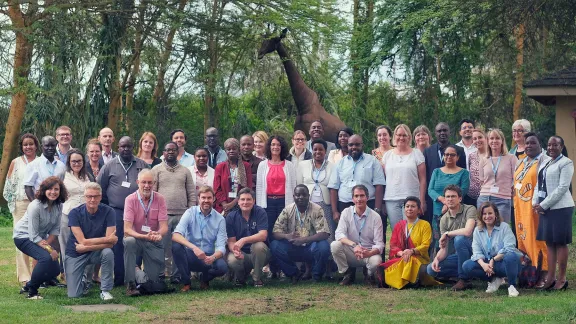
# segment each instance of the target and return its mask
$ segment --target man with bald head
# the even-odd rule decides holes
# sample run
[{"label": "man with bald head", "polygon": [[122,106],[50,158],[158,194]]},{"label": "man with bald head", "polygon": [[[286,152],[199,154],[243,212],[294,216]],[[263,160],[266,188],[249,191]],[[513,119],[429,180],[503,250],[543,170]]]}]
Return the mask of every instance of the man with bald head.
[{"label": "man with bald head", "polygon": [[53,136],[46,136],[41,139],[42,154],[40,157],[27,164],[26,171],[27,177],[24,182],[25,192],[30,201],[34,200],[35,193],[39,188],[42,181],[51,176],[56,176],[63,180],[66,170],[66,166],[62,161],[55,159],[56,149],[58,142]]},{"label": "man with bald head", "polygon": [[241,157],[243,161],[249,163],[250,165],[252,176],[252,184],[253,184],[251,189],[255,191],[257,176],[258,165],[262,160],[257,157],[253,154],[254,148],[254,138],[249,135],[243,135],[240,140],[240,147]]},{"label": "man with bald head", "polygon": [[[439,122],[435,128],[435,135],[438,142],[425,149],[424,153],[426,169],[426,175],[427,183],[429,183],[433,172],[436,168],[444,167],[444,150],[451,144],[450,139],[451,134],[449,125],[444,122]],[[458,157],[457,165],[462,168],[466,169],[466,156],[464,151],[460,146],[456,146]],[[423,218],[424,219],[430,222],[432,219],[432,214],[433,208],[428,208]],[[427,194],[426,201],[426,206],[433,206],[433,201]]]},{"label": "man with bald head", "polygon": [[101,129],[99,133],[98,140],[102,146],[102,155],[99,162],[103,165],[111,160],[116,157],[119,153],[112,151],[112,146],[115,140],[113,131],[110,128],[106,127]]},{"label": "man with bald head", "polygon": [[[350,137],[348,143],[348,150],[349,154],[338,163],[333,168],[328,186],[330,190],[331,205],[334,219],[339,220],[341,212],[346,208],[354,205],[352,193],[352,189],[358,185],[364,185],[368,190],[367,205],[380,215],[385,229],[387,224],[386,218],[381,213],[384,190],[386,183],[383,169],[380,163],[374,156],[363,153],[363,138],[359,135],[355,134]],[[385,251],[381,251],[383,255]]]},{"label": "man with bald head", "polygon": [[225,151],[219,146],[219,133],[217,129],[213,127],[211,127],[206,130],[205,137],[205,144],[206,144],[205,148],[207,148],[209,152],[208,157],[208,164],[211,168],[215,168],[218,163],[223,162],[227,160],[227,156]]},{"label": "man with bald head", "polygon": [[129,136],[123,136],[118,143],[119,154],[103,166],[97,178],[97,182],[101,185],[103,193],[102,201],[114,209],[116,222],[116,234],[118,238],[118,242],[113,249],[115,257],[114,282],[115,286],[122,286],[124,283],[124,274],[125,274],[123,257],[124,253],[123,236],[124,238],[124,221],[123,221],[125,202],[126,197],[133,193],[138,189],[137,180],[139,172],[148,168],[148,164],[142,160],[133,155],[134,142]]},{"label": "man with bald head", "polygon": [[135,193],[128,195],[125,200],[124,215],[124,255],[126,292],[126,296],[135,296],[140,294],[136,287],[136,260],[139,256],[143,258],[144,270],[149,280],[158,281],[164,269],[164,249],[162,239],[168,232],[166,199],[159,193],[153,191],[155,175],[152,170],[144,169],[138,175],[137,183],[138,189]]}]

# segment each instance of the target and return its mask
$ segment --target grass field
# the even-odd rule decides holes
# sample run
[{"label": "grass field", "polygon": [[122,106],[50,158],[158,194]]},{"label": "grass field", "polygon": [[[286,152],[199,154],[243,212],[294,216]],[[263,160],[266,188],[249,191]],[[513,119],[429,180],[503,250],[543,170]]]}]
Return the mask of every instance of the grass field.
[{"label": "grass field", "polygon": [[314,284],[310,282],[302,282],[294,287],[282,281],[268,283],[264,288],[235,288],[230,284],[215,279],[209,291],[195,291],[167,295],[130,298],[124,296],[124,290],[119,288],[113,290],[114,302],[133,306],[138,310],[124,313],[111,312],[105,313],[76,313],[64,308],[65,305],[102,303],[97,290],[93,289],[88,297],[73,300],[67,298],[65,289],[51,288],[40,291],[46,299],[39,301],[26,300],[24,296],[17,293],[19,289],[15,276],[15,249],[11,236],[11,228],[0,228],[0,323],[92,323],[96,322],[119,323],[154,322],[170,323],[174,322],[219,323],[353,323],[412,322],[422,321],[433,322],[506,322],[510,323],[557,322],[576,322],[576,250],[570,252],[569,278],[571,286],[564,292],[543,292],[531,290],[520,290],[520,297],[510,299],[504,286],[494,295],[485,294],[486,283],[475,282],[475,289],[462,292],[453,292],[446,287],[412,290],[398,290],[368,288],[359,283],[349,287],[341,287],[334,283]]}]

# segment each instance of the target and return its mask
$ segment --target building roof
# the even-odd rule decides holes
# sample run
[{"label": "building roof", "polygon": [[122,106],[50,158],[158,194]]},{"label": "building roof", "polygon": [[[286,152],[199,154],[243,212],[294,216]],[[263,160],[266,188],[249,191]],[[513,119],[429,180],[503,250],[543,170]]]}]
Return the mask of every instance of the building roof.
[{"label": "building roof", "polygon": [[525,88],[548,87],[561,86],[576,87],[576,67],[570,67],[546,76],[542,78],[527,82],[524,85]]}]

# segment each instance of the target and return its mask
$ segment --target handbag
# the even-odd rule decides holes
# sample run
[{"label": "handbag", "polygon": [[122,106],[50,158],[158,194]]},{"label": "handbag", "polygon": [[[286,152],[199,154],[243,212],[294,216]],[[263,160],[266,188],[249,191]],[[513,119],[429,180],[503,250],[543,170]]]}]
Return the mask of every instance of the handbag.
[{"label": "handbag", "polygon": [[538,254],[537,266],[534,266],[532,261],[526,253],[522,251],[520,251],[523,255],[523,259],[521,271],[520,270],[518,281],[519,287],[524,288],[532,288],[538,283],[541,278],[542,274],[542,267],[543,255],[541,250]]}]

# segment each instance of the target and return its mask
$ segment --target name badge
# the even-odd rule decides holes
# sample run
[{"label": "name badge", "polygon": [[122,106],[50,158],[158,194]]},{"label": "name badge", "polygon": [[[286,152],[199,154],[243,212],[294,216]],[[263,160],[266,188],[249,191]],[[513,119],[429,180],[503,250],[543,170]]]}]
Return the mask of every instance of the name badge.
[{"label": "name badge", "polygon": [[521,183],[518,183],[515,185],[515,189],[520,190],[522,187]]},{"label": "name badge", "polygon": [[538,197],[542,198],[546,198],[546,192],[544,191],[538,191]]},{"label": "name badge", "polygon": [[498,193],[499,191],[499,187],[493,186],[490,188],[490,193]]},{"label": "name badge", "polygon": [[352,179],[352,180],[349,181],[349,186],[352,187],[356,186],[356,181]]},{"label": "name badge", "polygon": [[235,192],[229,192],[228,197],[234,199],[236,199],[237,195],[237,193]]},{"label": "name badge", "polygon": [[314,189],[313,194],[313,196],[317,196],[317,197],[321,196],[321,190],[319,189]]},{"label": "name badge", "polygon": [[151,232],[151,228],[148,226],[142,225],[141,231],[142,229],[142,231],[147,233]]},{"label": "name badge", "polygon": [[124,181],[123,181],[121,185],[121,186],[126,188],[130,188],[131,184],[130,182]]}]

